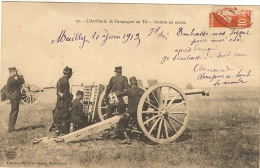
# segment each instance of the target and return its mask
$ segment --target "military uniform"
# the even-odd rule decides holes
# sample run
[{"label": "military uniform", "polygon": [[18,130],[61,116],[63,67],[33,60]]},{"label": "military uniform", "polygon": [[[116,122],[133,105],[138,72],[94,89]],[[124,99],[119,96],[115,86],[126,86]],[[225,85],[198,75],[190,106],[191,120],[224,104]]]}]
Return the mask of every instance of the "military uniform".
[{"label": "military uniform", "polygon": [[128,96],[128,109],[127,113],[122,116],[119,121],[116,128],[118,132],[124,132],[128,126],[130,118],[134,122],[138,121],[137,120],[137,110],[139,102],[141,98],[145,91],[142,89],[134,85],[132,85],[131,88],[128,89],[122,92],[118,92],[117,94],[118,96],[122,95],[124,96]]},{"label": "military uniform", "polygon": [[[116,67],[115,70],[115,72],[120,72],[118,73],[110,79],[109,84],[107,85],[105,97],[106,99],[108,95],[110,93],[125,91],[124,90],[129,88],[128,81],[127,77],[123,76],[122,77],[121,71],[122,73],[122,67]],[[126,110],[126,106],[125,104],[122,96],[118,96],[118,102],[119,100],[118,106],[117,104],[118,111],[120,114],[124,113]],[[115,111],[116,107],[116,106],[112,106],[107,102],[108,106],[106,110],[107,114],[106,118],[108,118],[112,117],[112,113]]]},{"label": "military uniform", "polygon": [[75,99],[72,103],[72,111],[71,118],[72,122],[78,126],[77,128],[80,129],[85,127],[87,122],[87,117],[86,117],[84,112],[83,111],[83,105],[80,101],[79,99]]},{"label": "military uniform", "polygon": [[[11,111],[9,117],[9,132],[13,132],[14,131],[14,127],[16,123],[18,115],[19,110],[19,106],[21,97],[21,85],[25,83],[24,79],[22,75],[14,75],[9,77],[7,83],[7,90],[10,97],[11,109]],[[14,71],[17,69],[15,68],[9,68],[9,71]]]},{"label": "military uniform", "polygon": [[[57,90],[57,100],[56,107],[54,115],[54,123],[56,123],[56,131],[62,133],[60,134],[65,134],[69,133],[70,122],[71,114],[70,110],[72,106],[72,102],[71,104],[72,99],[71,98],[69,79],[67,76],[62,76],[58,81],[56,86]],[[65,70],[67,68],[66,66]]]}]

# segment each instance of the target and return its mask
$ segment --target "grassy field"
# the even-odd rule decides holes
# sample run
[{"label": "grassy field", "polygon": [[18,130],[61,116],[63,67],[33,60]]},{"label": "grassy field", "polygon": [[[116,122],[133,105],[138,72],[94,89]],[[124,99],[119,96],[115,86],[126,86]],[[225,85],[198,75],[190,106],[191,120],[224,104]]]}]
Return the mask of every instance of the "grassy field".
[{"label": "grassy field", "polygon": [[205,98],[200,96],[195,96],[190,98],[191,116],[188,127],[181,137],[169,144],[155,144],[148,140],[134,140],[132,145],[119,145],[117,140],[112,139],[90,140],[66,144],[62,143],[52,144],[41,144],[33,145],[30,141],[34,138],[39,138],[52,135],[47,130],[48,124],[52,119],[52,112],[55,102],[55,95],[53,90],[46,90],[41,96],[41,103],[29,106],[21,105],[16,128],[19,131],[9,134],[7,133],[7,129],[10,105],[1,105],[0,110],[1,117],[0,120],[0,166],[31,166],[36,167],[40,166],[79,167],[166,167],[224,167],[232,167],[237,168],[254,167],[259,167],[259,102],[260,98],[259,88],[234,88],[230,89],[222,88],[212,88],[210,97]]}]

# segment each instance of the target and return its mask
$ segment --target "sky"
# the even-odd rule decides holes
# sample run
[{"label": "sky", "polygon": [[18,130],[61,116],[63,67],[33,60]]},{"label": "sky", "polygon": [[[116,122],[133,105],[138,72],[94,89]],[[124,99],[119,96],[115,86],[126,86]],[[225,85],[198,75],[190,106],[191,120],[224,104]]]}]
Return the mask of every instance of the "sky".
[{"label": "sky", "polygon": [[[177,36],[178,31],[181,26],[185,32],[197,31],[220,32],[226,31],[227,35],[233,30],[226,28],[209,28],[209,13],[213,11],[212,6],[190,6],[156,5],[140,5],[84,4],[33,3],[2,3],[2,41],[1,64],[1,87],[6,84],[8,76],[8,67],[16,67],[20,69],[25,78],[26,82],[37,85],[40,87],[55,86],[58,79],[62,76],[62,72],[65,66],[72,67],[74,74],[70,80],[70,84],[108,84],[110,77],[114,75],[114,67],[123,66],[123,74],[129,78],[134,76],[145,81],[149,79],[156,79],[160,82],[172,83],[183,88],[188,82],[197,87],[214,87],[213,83],[218,80],[198,80],[198,76],[204,71],[194,72],[194,67],[198,64],[208,69],[225,69],[228,65],[232,70],[225,73],[205,73],[209,76],[218,75],[231,75],[232,79],[221,79],[221,81],[238,81],[237,74],[241,70],[241,74],[249,77],[242,77],[245,83],[233,85],[220,85],[224,87],[249,86],[259,86],[259,35],[259,23],[255,22],[249,30],[251,35],[241,35],[242,42],[232,43],[226,41],[218,43],[210,43],[209,41],[212,37],[191,37]],[[216,48],[212,51],[213,59],[204,59],[196,61],[173,61],[177,49],[186,49],[190,47],[194,49],[190,44],[193,39],[208,41],[199,43],[200,48]],[[89,43],[85,42],[84,48],[80,48],[82,40],[54,43],[50,41],[56,40],[64,29],[68,37],[74,37],[78,33],[82,33],[82,37],[86,36]],[[91,37],[95,32],[101,36],[105,34],[120,36],[121,39],[108,39],[102,46],[102,38],[95,39]],[[100,19],[109,22],[110,18],[114,23],[83,23],[87,19]],[[181,53],[181,58],[190,55],[206,55],[206,51],[197,51],[190,53]],[[182,21],[186,23],[181,25],[175,24],[157,24],[161,21]],[[250,7],[250,10],[254,11],[254,20],[259,20],[259,8]],[[219,59],[215,58],[220,51],[223,55],[231,52],[233,56]],[[142,23],[124,24],[114,22],[121,21],[136,21],[138,19]],[[131,39],[124,43],[122,39],[124,34],[130,34]],[[234,53],[242,53],[248,55],[243,57],[234,57]],[[165,55],[168,59],[162,64],[161,60]],[[150,23],[145,24],[141,21],[146,19]],[[162,31],[166,39],[159,35]],[[138,36],[140,40],[134,40]],[[231,38],[229,35],[223,38]],[[76,20],[82,21],[78,24]],[[219,40],[220,37],[213,37]],[[159,32],[155,32],[159,27]]]}]

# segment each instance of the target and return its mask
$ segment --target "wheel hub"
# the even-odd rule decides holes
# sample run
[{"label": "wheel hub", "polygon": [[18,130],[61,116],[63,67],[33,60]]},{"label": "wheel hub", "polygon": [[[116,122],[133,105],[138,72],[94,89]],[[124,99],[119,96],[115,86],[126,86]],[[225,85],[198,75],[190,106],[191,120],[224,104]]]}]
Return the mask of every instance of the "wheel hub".
[{"label": "wheel hub", "polygon": [[162,109],[161,111],[160,109],[159,116],[164,116],[165,118],[168,114],[168,111],[166,109]]}]

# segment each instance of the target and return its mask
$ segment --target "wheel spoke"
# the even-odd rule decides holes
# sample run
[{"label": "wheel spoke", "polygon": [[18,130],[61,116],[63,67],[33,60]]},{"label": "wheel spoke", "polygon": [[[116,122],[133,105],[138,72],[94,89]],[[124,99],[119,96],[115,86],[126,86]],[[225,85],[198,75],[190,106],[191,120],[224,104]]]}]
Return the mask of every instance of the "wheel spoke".
[{"label": "wheel spoke", "polygon": [[170,112],[168,111],[169,114],[188,114],[185,112],[173,112],[175,111]]},{"label": "wheel spoke", "polygon": [[158,111],[159,109],[153,105],[149,102],[145,100],[145,102],[149,104],[151,106],[157,109]]},{"label": "wheel spoke", "polygon": [[164,107],[168,107],[165,105],[167,105],[167,101],[170,93],[170,89],[172,88],[169,87],[165,100],[164,105]]},{"label": "wheel spoke", "polygon": [[154,96],[154,92],[152,90],[152,94],[156,101],[158,105],[159,107],[160,105],[155,95]]},{"label": "wheel spoke", "polygon": [[156,118],[160,116],[158,115],[157,115],[153,116],[153,117],[149,119],[144,122],[144,125]]},{"label": "wheel spoke", "polygon": [[37,99],[35,97],[32,97],[32,102],[33,102]]},{"label": "wheel spoke", "polygon": [[156,113],[156,114],[160,111],[143,111],[141,112],[145,114],[146,113]]},{"label": "wheel spoke", "polygon": [[157,136],[157,139],[160,139],[160,136],[162,124],[163,119],[161,119],[159,125]]},{"label": "wheel spoke", "polygon": [[167,117],[172,118],[170,119],[174,120],[180,124],[183,125],[183,123],[177,119],[170,116]]},{"label": "wheel spoke", "polygon": [[104,117],[108,114],[106,113],[103,115],[102,116]]},{"label": "wheel spoke", "polygon": [[179,106],[185,103],[185,101],[182,102],[177,104],[172,106],[173,107],[170,107],[166,110],[169,110]]},{"label": "wheel spoke", "polygon": [[167,125],[166,124],[165,120],[164,118],[164,122],[163,125],[164,123],[164,128],[167,140],[169,138]]},{"label": "wheel spoke", "polygon": [[173,125],[172,124],[170,120],[169,119],[165,120],[167,121],[173,130],[177,133],[177,131]]},{"label": "wheel spoke", "polygon": [[159,121],[160,119],[159,117],[153,125],[149,132],[150,135],[151,133]]},{"label": "wheel spoke", "polygon": [[158,88],[160,96],[159,101],[160,99],[160,105],[163,106],[162,93],[162,87],[161,87],[159,88]]},{"label": "wheel spoke", "polygon": [[167,106],[168,109],[168,106],[171,106],[169,105],[173,103],[172,102],[181,94],[179,93],[175,95],[172,99]]}]

